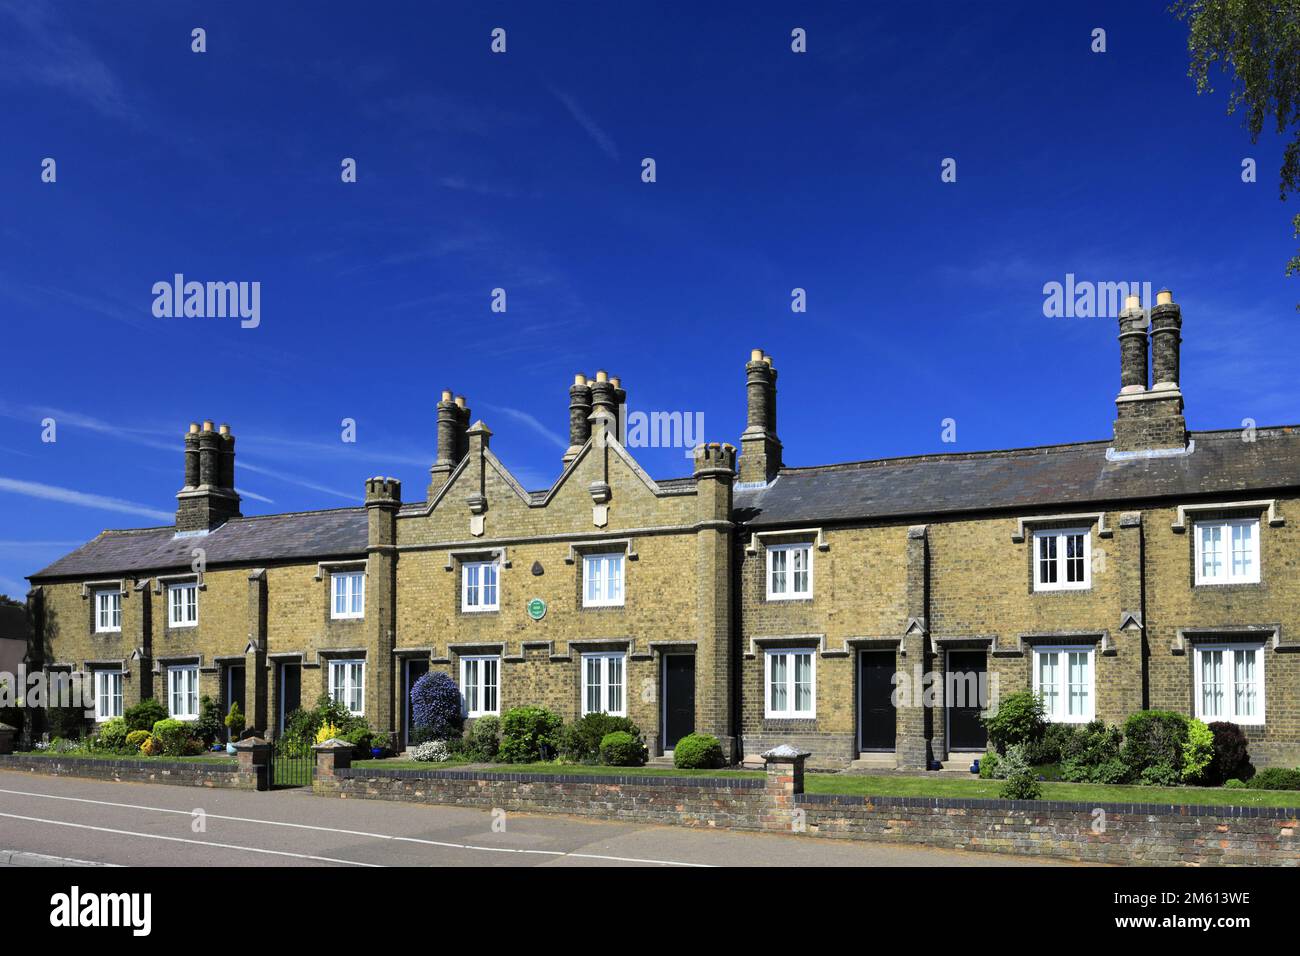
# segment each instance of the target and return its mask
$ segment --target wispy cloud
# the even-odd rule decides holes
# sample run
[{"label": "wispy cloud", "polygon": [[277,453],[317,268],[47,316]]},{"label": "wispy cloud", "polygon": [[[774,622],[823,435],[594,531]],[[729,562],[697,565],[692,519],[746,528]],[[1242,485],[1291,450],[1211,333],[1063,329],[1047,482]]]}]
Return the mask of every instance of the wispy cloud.
[{"label": "wispy cloud", "polygon": [[83,101],[102,115],[114,119],[136,120],[137,114],[121,81],[105,60],[85,41],[71,34],[67,28],[53,22],[53,7],[26,3],[0,2],[0,17],[16,24],[16,31],[11,35],[21,38],[0,61],[6,64],[0,74],[10,84],[32,84],[62,92]]},{"label": "wispy cloud", "polygon": [[236,487],[236,492],[243,497],[269,504],[274,504],[274,500],[268,497],[252,492],[240,487]]},{"label": "wispy cloud", "polygon": [[258,466],[244,461],[239,467],[245,470],[268,477],[275,480],[305,488],[347,500],[354,503],[358,502],[361,497],[361,492],[346,492],[270,469]]},{"label": "wispy cloud", "polygon": [[76,313],[89,313],[106,317],[139,330],[144,330],[157,327],[157,320],[151,318],[148,308],[149,299],[142,295],[139,305],[135,308],[101,295],[88,295],[74,290],[28,282],[10,273],[0,273],[0,289],[14,301],[39,311],[49,311],[52,303],[71,307]]},{"label": "wispy cloud", "polygon": [[488,405],[487,408],[501,413],[513,420],[522,424],[535,433],[562,450],[566,450],[569,446],[568,439],[545,425],[538,419],[530,413],[514,408]]},{"label": "wispy cloud", "polygon": [[388,463],[427,467],[431,464],[431,456],[410,450],[383,448],[362,443],[326,442],[316,442],[300,439],[287,438],[261,433],[244,433],[240,442],[245,446],[253,449],[257,454],[273,458],[286,457],[298,460],[306,456],[335,460],[341,459],[355,460],[362,456],[368,460],[381,460]]},{"label": "wispy cloud", "polygon": [[[45,417],[53,418],[58,426],[86,430],[155,450],[176,453],[181,449],[179,432],[173,440],[168,431],[124,425],[70,410],[46,406],[20,406],[0,401],[0,416],[35,424]],[[241,444],[273,459],[283,457],[297,460],[307,456],[323,459],[356,458],[362,451],[369,461],[380,460],[388,463],[426,467],[430,464],[429,456],[402,450],[375,450],[367,446],[339,443],[315,442],[269,435],[245,435],[241,436]],[[320,492],[355,502],[360,496],[360,492],[346,492],[282,471],[255,465],[240,457],[237,469],[265,476],[276,481]],[[255,501],[274,504],[274,499],[240,487],[239,493]]]},{"label": "wispy cloud", "polygon": [[619,152],[613,141],[585,111],[572,96],[552,87],[550,91],[568,111],[577,123],[606,155],[617,161],[620,157]]},{"label": "wispy cloud", "polygon": [[161,511],[126,500],[36,482],[0,477],[0,490],[32,498],[145,517],[169,524],[174,518],[173,513]]}]

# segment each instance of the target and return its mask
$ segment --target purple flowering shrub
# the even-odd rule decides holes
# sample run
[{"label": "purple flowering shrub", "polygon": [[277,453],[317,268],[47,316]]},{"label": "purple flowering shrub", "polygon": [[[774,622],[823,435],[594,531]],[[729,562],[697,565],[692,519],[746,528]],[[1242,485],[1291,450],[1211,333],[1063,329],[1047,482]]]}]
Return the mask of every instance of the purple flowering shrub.
[{"label": "purple flowering shrub", "polygon": [[457,684],[448,674],[441,672],[428,672],[417,680],[411,691],[414,724],[425,740],[443,740],[460,739],[463,727],[462,698]]}]

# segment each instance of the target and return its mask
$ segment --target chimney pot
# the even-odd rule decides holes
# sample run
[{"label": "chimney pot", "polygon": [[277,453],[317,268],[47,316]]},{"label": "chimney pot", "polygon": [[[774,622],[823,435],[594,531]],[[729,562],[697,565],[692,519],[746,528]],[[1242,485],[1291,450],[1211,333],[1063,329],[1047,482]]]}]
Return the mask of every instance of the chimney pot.
[{"label": "chimney pot", "polygon": [[210,419],[201,424],[191,422],[184,438],[184,484],[178,496],[176,527],[178,531],[210,531],[231,518],[240,518],[240,500],[234,486],[235,439],[227,423],[222,423],[218,430]]},{"label": "chimney pot", "polygon": [[1157,305],[1167,305],[1173,303],[1172,291],[1166,288],[1161,290],[1157,294]]},{"label": "chimney pot", "polygon": [[764,359],[764,354],[762,349],[751,349],[751,357],[750,361],[754,362],[763,361]]},{"label": "chimney pot", "polygon": [[453,395],[452,391],[448,389],[443,389],[441,395],[441,401],[453,401]]},{"label": "chimney pot", "polygon": [[455,398],[455,403],[458,407],[462,409],[466,407],[466,398],[462,395],[457,395]]},{"label": "chimney pot", "polygon": [[596,381],[599,383],[604,383],[608,382],[608,373],[604,370],[598,370],[596,374]]},{"label": "chimney pot", "polygon": [[614,386],[615,390],[621,387],[620,377],[611,377],[609,382]]},{"label": "chimney pot", "polygon": [[1130,293],[1126,296],[1125,303],[1125,311],[1130,311],[1139,310],[1142,308],[1139,294]]},{"label": "chimney pot", "polygon": [[581,386],[587,384],[587,379],[585,375],[581,373],[576,373],[574,379],[574,384]]}]

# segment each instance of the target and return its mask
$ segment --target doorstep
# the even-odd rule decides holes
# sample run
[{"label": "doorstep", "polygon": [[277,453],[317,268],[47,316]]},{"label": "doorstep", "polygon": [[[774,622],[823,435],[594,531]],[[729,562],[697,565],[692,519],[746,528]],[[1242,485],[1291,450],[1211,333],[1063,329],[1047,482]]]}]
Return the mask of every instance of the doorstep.
[{"label": "doorstep", "polygon": [[847,769],[852,772],[867,772],[881,770],[894,770],[897,766],[896,752],[861,752],[857,758],[851,761]]},{"label": "doorstep", "polygon": [[950,752],[948,759],[942,762],[940,772],[959,774],[974,776],[970,771],[972,763],[978,759],[982,760],[985,754],[981,752]]}]

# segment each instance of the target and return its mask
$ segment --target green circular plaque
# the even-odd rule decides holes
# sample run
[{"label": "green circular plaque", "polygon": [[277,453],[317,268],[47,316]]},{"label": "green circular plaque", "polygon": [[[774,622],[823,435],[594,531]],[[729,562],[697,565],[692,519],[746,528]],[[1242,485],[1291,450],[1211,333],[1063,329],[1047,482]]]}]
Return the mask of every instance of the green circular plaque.
[{"label": "green circular plaque", "polygon": [[544,616],[547,609],[546,603],[541,598],[534,598],[527,603],[527,612],[531,619],[539,622]]}]

